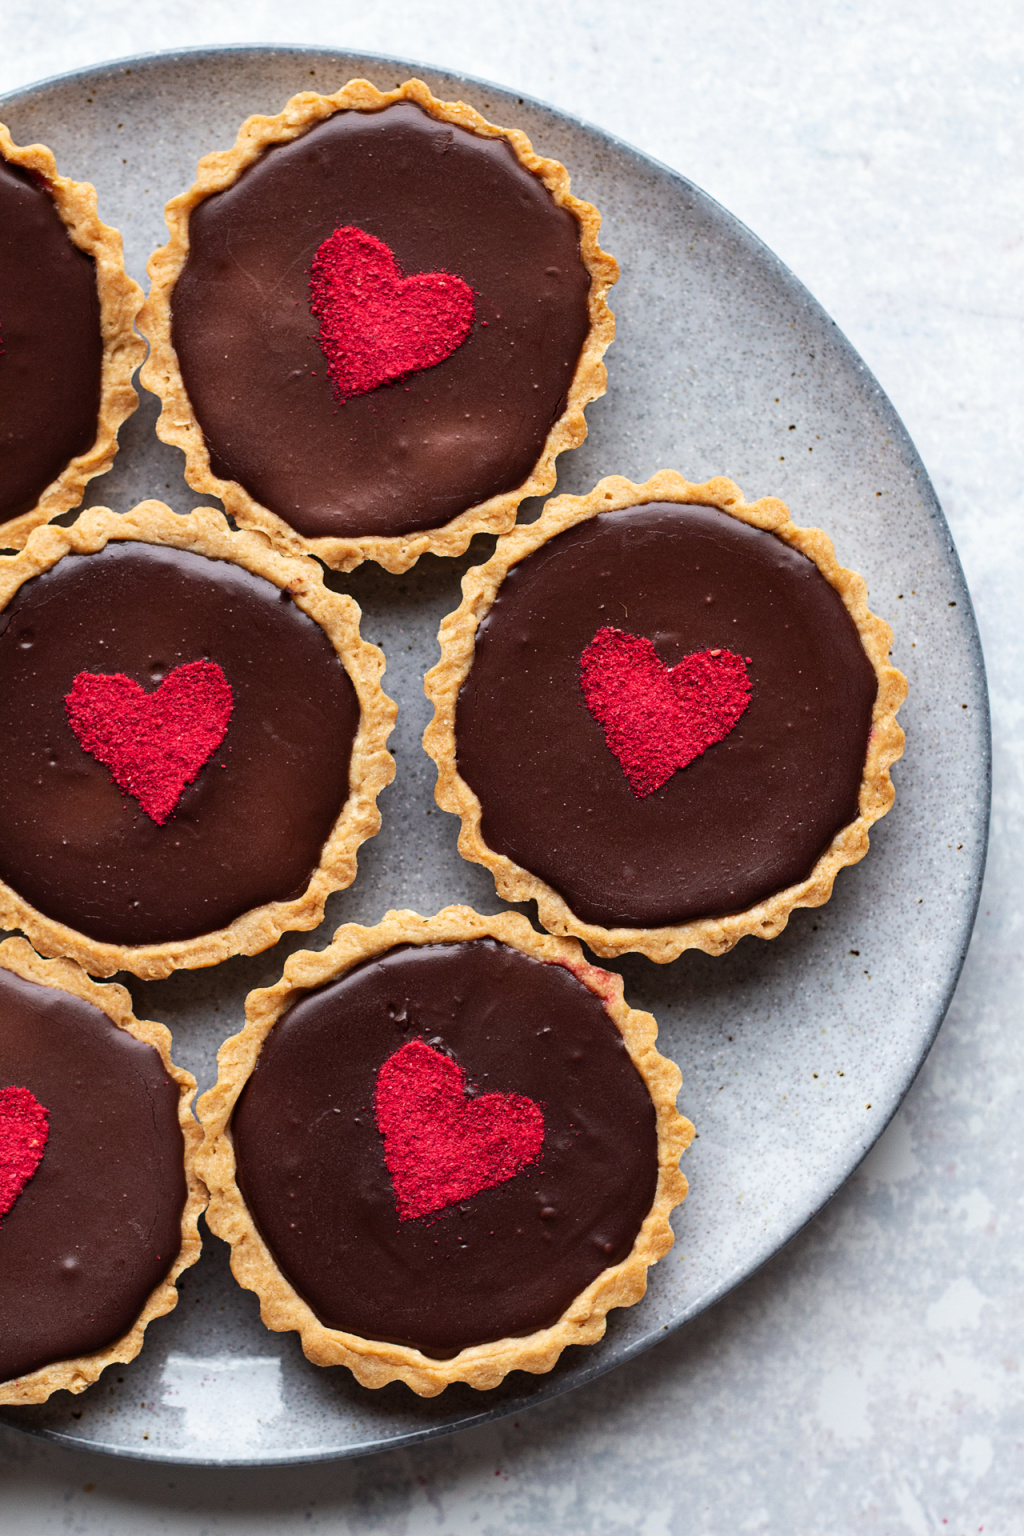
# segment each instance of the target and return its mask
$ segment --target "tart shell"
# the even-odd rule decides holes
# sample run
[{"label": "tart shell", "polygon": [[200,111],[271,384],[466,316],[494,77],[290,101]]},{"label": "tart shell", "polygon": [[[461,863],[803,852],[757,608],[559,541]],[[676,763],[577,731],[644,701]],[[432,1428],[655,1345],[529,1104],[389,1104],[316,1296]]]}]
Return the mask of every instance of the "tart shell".
[{"label": "tart shell", "polygon": [[[575,935],[603,958],[635,951],[658,963],[668,963],[692,947],[714,955],[725,953],[747,934],[770,940],[784,929],[794,908],[820,906],[829,900],[838,870],[861,860],[869,848],[869,828],[892,807],[894,793],[889,768],[902,754],[905,736],[895,717],[908,689],[905,677],[888,662],[893,631],[869,610],[864,578],[838,564],[831,540],[821,530],[796,527],[784,502],[768,497],[747,504],[738,486],[723,476],[695,485],[673,471],[661,471],[641,486],[619,477],[604,478],[586,497],[562,496],[548,501],[539,519],[500,538],[492,559],[463,576],[463,602],[440,626],[441,659],[425,676],[425,690],[435,713],[423,736],[423,747],[437,766],[436,801],[441,808],[461,817],[458,847],[463,858],[490,868],[500,897],[512,903],[536,901],[541,924],[552,933]],[[473,664],[476,634],[510,568],[562,532],[601,513],[651,502],[694,503],[713,506],[752,526],[772,532],[809,558],[841,597],[877,677],[877,690],[859,794],[857,818],[838,832],[806,878],[742,912],[656,928],[602,927],[578,918],[561,895],[546,882],[487,845],[481,832],[481,802],[458,772],[455,727],[458,696]]]},{"label": "tart shell", "polygon": [[196,1170],[196,1158],[202,1134],[190,1108],[196,1085],[193,1075],[173,1064],[170,1054],[171,1034],[163,1024],[136,1019],[128,990],[117,984],[98,984],[71,959],[41,959],[24,938],[14,937],[0,943],[0,966],[24,979],[71,994],[99,1008],[115,1025],[156,1050],[166,1071],[179,1087],[179,1120],[184,1140],[187,1196],[181,1219],[181,1247],[164,1280],[152,1291],[133,1327],[120,1339],[97,1353],[54,1363],[0,1384],[0,1405],[26,1405],[44,1402],[57,1390],[80,1393],[95,1382],[108,1365],[132,1361],[142,1349],[147,1324],[175,1309],[178,1301],[176,1282],[181,1273],[199,1259],[201,1244],[197,1220],[207,1204],[207,1192]]},{"label": "tart shell", "polygon": [[125,272],[121,234],[98,218],[96,189],[88,182],[77,182],[59,174],[52,151],[40,143],[23,147],[15,145],[6,127],[0,122],[0,159],[30,172],[44,183],[73,244],[94,259],[103,345],[100,403],[95,441],[88,451],[73,458],[41,495],[35,507],[0,526],[0,544],[6,548],[22,548],[32,530],[79,505],[88,482],[109,469],[117,451],[117,432],[140,403],[131,378],[146,356],[146,343],[133,327],[143,303],[142,288]]},{"label": "tart shell", "polygon": [[0,560],[0,612],[25,582],[53,567],[64,555],[99,552],[112,539],[168,546],[239,565],[284,590],[320,626],[342,661],[360,705],[360,725],[352,748],[348,797],[321,852],[320,861],[303,893],[295,899],[271,902],[242,914],[225,928],[189,939],[133,946],[95,940],[43,914],[0,880],[0,926],[21,929],[44,956],[69,956],[92,975],[107,976],[124,969],[144,979],[164,978],[176,969],[208,967],[238,954],[254,955],[273,945],[285,931],[310,929],[322,921],[327,895],[350,886],[356,875],[358,847],[381,828],[376,796],[394,779],[395,763],[385,746],[397,716],[397,707],[379,685],[386,663],[382,652],[359,636],[360,609],[351,597],[328,591],[316,562],[274,552],[260,534],[231,531],[223,514],[209,507],[181,516],[158,501],[146,501],[124,515],[100,507],[86,511],[69,527],[49,526],[35,530],[21,554]]},{"label": "tart shell", "polygon": [[[538,1374],[550,1371],[567,1345],[593,1343],[604,1336],[609,1309],[636,1304],[645,1294],[648,1268],[666,1254],[674,1241],[668,1217],[688,1191],[678,1160],[693,1138],[693,1127],[674,1107],[682,1079],[677,1066],[656,1051],[657,1026],[652,1016],[625,1004],[621,978],[587,964],[576,941],[540,934],[518,913],[483,917],[466,907],[447,907],[431,919],[409,911],[392,911],[373,929],[351,924],[338,928],[333,943],[322,953],[299,951],[287,959],[281,982],[248,995],[245,1028],[220,1048],[218,1082],[201,1100],[198,1113],[206,1135],[198,1164],[212,1196],[207,1219],[212,1230],[231,1245],[231,1268],[239,1284],[259,1295],[262,1321],[273,1331],[298,1331],[305,1356],[317,1365],[345,1365],[363,1386],[378,1388],[399,1379],[420,1396],[434,1396],[459,1380],[481,1390],[496,1387],[512,1369]],[[584,986],[601,998],[651,1096],[656,1110],[659,1170],[655,1198],[626,1260],[606,1269],[582,1291],[555,1324],[522,1338],[508,1338],[463,1349],[451,1359],[434,1359],[410,1347],[370,1340],[325,1327],[283,1276],[249,1212],[237,1185],[230,1123],[235,1104],[252,1071],[265,1040],[282,1014],[305,992],[340,977],[359,964],[395,946],[466,942],[491,937],[539,961],[566,966]]]},{"label": "tart shell", "polygon": [[[552,490],[556,479],[555,460],[560,453],[583,443],[587,430],[583,409],[605,392],[607,373],[601,358],[614,336],[615,323],[606,295],[618,276],[618,264],[599,247],[600,212],[570,192],[570,175],[559,162],[537,155],[525,133],[492,125],[467,103],[438,101],[423,82],[414,78],[385,93],[365,80],[355,78],[330,97],[306,91],[294,96],[277,116],[252,116],[243,123],[233,149],[208,154],[200,161],[195,185],[169,202],[165,212],[171,239],[147,263],[152,284],[138,323],[151,348],[141,375],[142,383],[162,400],[157,435],[186,454],[185,478],[194,490],[218,496],[240,527],[259,530],[283,551],[312,553],[333,569],[348,572],[369,558],[395,574],[409,569],[424,552],[447,557],[462,554],[476,533],[502,533],[514,525],[520,501]],[[454,124],[478,136],[507,139],[520,163],[544,183],[557,205],[570,211],[579,224],[581,259],[590,276],[589,329],[562,414],[554,424],[531,474],[520,486],[467,509],[440,528],[393,536],[304,537],[255,499],[236,480],[222,480],[213,473],[203,433],[185,389],[171,335],[171,307],[174,288],[189,256],[189,216],[198,203],[234,184],[242,172],[272,146],[294,140],[321,121],[342,110],[376,112],[399,101],[413,102],[437,120]]]}]

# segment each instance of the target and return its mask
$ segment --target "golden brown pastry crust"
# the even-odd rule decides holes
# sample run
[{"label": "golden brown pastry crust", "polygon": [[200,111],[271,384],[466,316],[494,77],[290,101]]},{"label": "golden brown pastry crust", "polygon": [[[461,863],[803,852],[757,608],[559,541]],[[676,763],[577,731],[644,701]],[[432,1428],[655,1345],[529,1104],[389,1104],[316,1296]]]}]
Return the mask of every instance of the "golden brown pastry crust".
[{"label": "golden brown pastry crust", "polygon": [[69,955],[93,975],[108,976],[125,969],[144,979],[163,978],[176,969],[208,967],[238,954],[256,954],[274,944],[285,931],[313,929],[323,918],[326,896],[351,884],[355,877],[358,847],[380,829],[377,795],[394,778],[395,762],[385,747],[398,710],[379,684],[386,665],[382,651],[359,637],[360,608],[351,597],[330,592],[315,561],[274,552],[260,534],[231,531],[222,512],[202,507],[185,517],[156,501],[146,501],[121,516],[103,507],[86,510],[70,527],[48,526],[34,531],[21,554],[0,559],[0,612],[24,582],[49,569],[67,553],[95,553],[113,539],[132,540],[173,547],[238,564],[289,592],[295,603],[325,631],[353,683],[360,705],[360,724],[352,750],[349,796],[336,821],[305,892],[294,900],[271,902],[243,914],[227,927],[187,940],[133,947],[96,941],[42,914],[0,880],[0,926],[23,930],[43,955]]},{"label": "golden brown pastry crust", "polygon": [[[698,486],[672,471],[662,471],[640,486],[619,477],[605,478],[586,497],[562,496],[548,501],[539,520],[500,538],[492,559],[463,576],[463,604],[440,625],[441,660],[425,675],[425,690],[435,710],[422,742],[437,766],[436,802],[461,818],[458,846],[463,858],[489,867],[501,898],[513,903],[536,900],[541,924],[554,934],[573,934],[604,958],[636,951],[659,963],[671,962],[685,949],[696,948],[715,955],[728,951],[746,934],[772,939],[784,929],[794,908],[820,906],[829,900],[838,870],[863,858],[869,847],[869,827],[889,810],[895,798],[889,768],[903,754],[904,734],[895,716],[908,691],[905,677],[888,663],[893,631],[868,609],[864,578],[838,565],[831,540],[820,530],[795,527],[783,502],[770,496],[748,504],[734,482],[720,476]],[[455,718],[458,693],[473,663],[477,627],[489,610],[509,569],[557,534],[602,512],[656,501],[710,504],[753,526],[769,530],[810,558],[843,599],[879,682],[860,791],[858,818],[837,833],[806,880],[783,890],[743,912],[657,928],[605,928],[579,919],[560,895],[543,880],[488,847],[482,836],[480,800],[457,772]]]},{"label": "golden brown pastry crust", "polygon": [[[186,456],[185,479],[194,490],[218,496],[241,527],[261,530],[282,550],[312,553],[334,569],[347,572],[369,558],[395,574],[408,570],[424,552],[450,557],[463,553],[476,532],[499,533],[513,527],[521,500],[549,492],[556,482],[555,460],[559,453],[579,445],[586,437],[585,407],[605,392],[607,374],[601,358],[614,336],[615,320],[607,302],[607,292],[618,277],[618,264],[597,244],[601,218],[597,209],[570,194],[570,175],[559,162],[538,156],[522,131],[493,126],[466,103],[438,101],[421,80],[413,79],[383,93],[367,81],[355,78],[330,97],[304,91],[291,99],[277,116],[252,116],[244,122],[232,150],[208,154],[200,161],[195,185],[169,202],[165,211],[171,239],[149,259],[151,287],[138,323],[151,348],[141,375],[142,383],[163,401],[157,431],[162,440],[182,449]],[[520,162],[543,181],[558,205],[569,210],[579,222],[581,258],[591,277],[589,303],[590,325],[562,416],[555,422],[531,475],[519,487],[471,507],[440,528],[396,536],[330,537],[306,538],[252,498],[240,483],[214,476],[204,438],[186,392],[171,338],[171,304],[174,287],[189,254],[189,215],[200,202],[227,187],[271,145],[291,141],[339,110],[377,111],[398,101],[412,101],[436,118],[485,137],[506,137]]]},{"label": "golden brown pastry crust", "polygon": [[156,1049],[167,1072],[179,1086],[179,1120],[183,1134],[187,1195],[181,1221],[181,1248],[166,1277],[151,1293],[133,1327],[122,1338],[97,1353],[54,1363],[0,1385],[0,1405],[24,1405],[45,1402],[54,1391],[65,1390],[78,1394],[91,1385],[108,1365],[132,1361],[142,1348],[146,1325],[176,1308],[178,1296],[175,1282],[181,1273],[197,1261],[201,1248],[197,1222],[207,1203],[207,1192],[196,1170],[196,1157],[203,1136],[190,1108],[196,1085],[194,1076],[173,1064],[170,1054],[171,1034],[161,1023],[136,1019],[127,990],[118,984],[99,984],[91,979],[70,959],[41,959],[23,938],[10,938],[0,943],[0,966],[23,978],[61,990],[95,1005],[120,1028]]},{"label": "golden brown pastry crust", "polygon": [[[428,919],[410,911],[390,911],[376,928],[343,925],[324,952],[299,951],[288,958],[281,982],[248,994],[245,1027],[220,1048],[218,1083],[200,1100],[199,1117],[206,1133],[198,1164],[211,1196],[207,1219],[212,1231],[232,1245],[231,1266],[237,1281],[260,1296],[262,1322],[273,1331],[298,1331],[306,1357],[318,1365],[346,1365],[362,1385],[376,1388],[401,1379],[420,1396],[434,1396],[456,1380],[482,1390],[498,1385],[512,1369],[538,1374],[551,1370],[566,1345],[594,1343],[604,1335],[608,1310],[637,1303],[645,1294],[648,1268],[666,1254],[674,1241],[668,1217],[688,1192],[678,1161],[693,1137],[693,1127],[674,1107],[682,1079],[677,1066],[656,1051],[657,1024],[650,1014],[632,1009],[624,1002],[622,979],[588,964],[577,942],[539,934],[520,913],[482,917],[469,908],[455,905]],[[303,993],[337,978],[366,959],[401,944],[431,944],[469,941],[491,937],[540,961],[565,965],[581,982],[602,999],[652,1097],[657,1113],[659,1173],[655,1199],[627,1259],[603,1271],[578,1297],[554,1325],[523,1338],[509,1338],[465,1349],[450,1360],[433,1359],[412,1348],[377,1342],[325,1327],[282,1275],[256,1227],[237,1186],[230,1123],[236,1101],[250,1075],[264,1041],[280,1016]]]},{"label": "golden brown pastry crust", "polygon": [[59,174],[52,151],[40,144],[18,147],[0,122],[0,158],[42,178],[73,244],[93,258],[95,264],[103,343],[100,404],[95,441],[89,450],[73,458],[42,494],[34,508],[0,525],[0,548],[22,548],[32,529],[73,508],[81,501],[87,482],[108,470],[117,451],[117,434],[122,424],[138,407],[138,396],[130,380],[146,355],[146,343],[133,327],[143,301],[142,289],[125,272],[121,234],[98,219],[96,189],[88,182],[76,182]]}]

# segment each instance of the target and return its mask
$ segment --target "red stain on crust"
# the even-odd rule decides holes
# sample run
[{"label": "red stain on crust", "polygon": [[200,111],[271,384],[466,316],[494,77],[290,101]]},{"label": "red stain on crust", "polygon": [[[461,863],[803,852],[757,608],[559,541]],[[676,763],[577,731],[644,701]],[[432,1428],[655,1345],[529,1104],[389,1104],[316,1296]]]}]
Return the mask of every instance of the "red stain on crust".
[{"label": "red stain on crust", "polygon": [[580,983],[608,1004],[618,1000],[624,993],[622,977],[581,960],[572,960],[562,957],[558,957],[548,962],[561,965],[572,973]]},{"label": "red stain on crust", "polygon": [[0,1089],[0,1219],[7,1215],[25,1186],[35,1173],[42,1159],[49,1135],[48,1112],[28,1088],[16,1086]]},{"label": "red stain on crust", "polygon": [[744,658],[724,648],[695,652],[670,669],[658,656],[651,640],[611,627],[601,628],[581,656],[580,681],[589,712],[604,730],[606,743],[620,764],[637,798],[644,798],[663,786],[672,776],[732,731],[749,704],[751,689]]},{"label": "red stain on crust", "polygon": [[124,674],[78,673],[64,702],[69,722],[82,748],[109,769],[120,789],[136,798],[147,815],[160,826],[168,820],[186,786],[193,781],[224,738],[233,708],[233,692],[221,668],[214,662],[199,660],[175,668],[151,694]]},{"label": "red stain on crust", "polygon": [[461,277],[440,271],[404,276],[390,248],[380,239],[354,226],[340,226],[320,245],[313,260],[310,287],[310,309],[320,326],[319,339],[338,402],[371,392],[382,385],[440,364],[468,338],[476,314],[472,290]]},{"label": "red stain on crust", "polygon": [[378,1075],[374,1105],[377,1125],[384,1142],[385,1162],[393,1183],[400,1221],[432,1214],[513,1177],[539,1156],[544,1138],[544,1120],[540,1105],[525,1096],[509,1093],[490,1093],[472,1098],[465,1096],[465,1072],[455,1061],[417,1039],[406,1044],[385,1061]]}]

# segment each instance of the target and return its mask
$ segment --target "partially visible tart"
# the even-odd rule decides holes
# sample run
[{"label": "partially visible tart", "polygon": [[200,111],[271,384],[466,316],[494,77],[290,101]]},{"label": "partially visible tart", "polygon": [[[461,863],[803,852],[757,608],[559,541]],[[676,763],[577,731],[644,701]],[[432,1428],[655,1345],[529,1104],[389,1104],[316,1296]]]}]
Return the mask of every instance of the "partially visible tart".
[{"label": "partially visible tart", "polygon": [[306,1357],[319,1365],[346,1365],[366,1387],[402,1380],[420,1395],[434,1396],[455,1380],[492,1388],[511,1370],[549,1371],[565,1347],[601,1339],[610,1308],[635,1304],[645,1293],[648,1270],[673,1244],[669,1215],[687,1192],[678,1162],[694,1131],[675,1109],[679,1070],[655,1050],[656,1021],[625,1005],[621,979],[587,964],[577,943],[539,934],[518,913],[484,917],[454,906],[427,920],[412,912],[390,912],[375,929],[344,925],[324,952],[292,954],[278,985],[249,994],[245,1029],[220,1049],[218,1084],[202,1098],[202,1174],[212,1194],[208,1222],[232,1247],[232,1269],[240,1284],[258,1293],[264,1324],[277,1331],[298,1330]]},{"label": "partially visible tart", "polygon": [[356,79],[331,96],[298,94],[278,116],[247,119],[232,150],[203,158],[195,186],[167,205],[170,240],[148,264],[153,284],[139,323],[152,348],[141,378],[164,402],[157,432],[186,453],[186,477],[193,489],[218,495],[241,526],[261,529],[281,548],[309,551],[341,571],[370,558],[397,573],[424,554],[459,555],[475,533],[511,528],[520,501],[554,486],[556,456],[585,438],[584,407],[605,391],[604,353],[615,327],[606,299],[618,266],[598,245],[599,213],[570,193],[566,168],[536,154],[522,132],[497,128],[464,103],[441,102],[417,79],[386,93]]},{"label": "partially visible tart", "polygon": [[98,976],[124,969],[149,978],[263,950],[288,930],[314,927],[330,893],[352,884],[359,845],[379,830],[378,793],[392,779],[395,765],[385,746],[397,711],[379,685],[385,658],[359,637],[359,608],[350,597],[328,592],[315,562],[273,553],[259,535],[231,532],[222,514],[206,508],[182,517],[155,501],[122,516],[94,508],[70,526],[36,529],[22,554],[0,561],[0,726],[5,744],[5,771],[0,784],[0,924],[21,928],[44,954],[69,954]]},{"label": "partially visible tart", "polygon": [[839,565],[825,533],[794,526],[783,503],[770,497],[751,504],[726,478],[695,485],[666,470],[642,486],[610,477],[586,497],[563,496],[548,503],[539,521],[502,538],[489,562],[466,573],[461,607],[440,626],[441,659],[425,679],[436,712],[423,741],[438,767],[437,804],[461,817],[460,852],[490,869],[505,900],[536,900],[542,924],[554,933],[573,933],[603,957],[635,950],[664,963],[691,947],[722,954],[748,933],[771,939],[785,927],[792,909],[828,901],[838,869],[865,856],[871,826],[893,803],[889,766],[902,754],[903,734],[895,719],[907,682],[888,662],[891,629],[868,610],[864,579]]},{"label": "partially visible tart", "polygon": [[121,235],[97,217],[95,188],[58,174],[52,151],[39,144],[19,148],[0,123],[0,529],[0,547],[21,547],[32,529],[78,505],[88,481],[109,469],[116,452],[118,429],[139,404],[130,378],[145,356],[145,343],[133,328],[143,294],[124,269]]},{"label": "partially visible tart", "polygon": [[197,1220],[207,1197],[193,1165],[200,1131],[189,1109],[196,1081],[169,1058],[170,1034],[162,1024],[135,1019],[125,988],[94,983],[72,960],[41,960],[21,937],[0,943],[0,1404],[42,1403],[56,1390],[83,1391],[112,1363],[127,1363],[139,1353],[147,1324],[177,1306],[176,1279],[200,1254]]}]

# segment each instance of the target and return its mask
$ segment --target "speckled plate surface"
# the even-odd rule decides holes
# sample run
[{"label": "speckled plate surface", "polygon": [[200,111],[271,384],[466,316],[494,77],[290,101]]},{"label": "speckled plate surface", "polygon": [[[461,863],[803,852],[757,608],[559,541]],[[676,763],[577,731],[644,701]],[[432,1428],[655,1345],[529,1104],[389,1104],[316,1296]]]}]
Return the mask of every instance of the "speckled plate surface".
[{"label": "speckled plate surface", "polygon": [[[989,798],[989,738],[983,662],[969,598],[948,529],[922,465],[895,412],[859,358],[807,291],[741,224],[681,177],[610,137],[526,98],[417,65],[311,49],[243,48],[133,59],[48,82],[0,101],[15,141],[49,143],[63,172],[97,184],[101,216],[124,231],[128,269],[142,282],[147,254],[164,239],[163,203],[191,183],[200,154],[229,146],[247,113],[276,111],[299,89],[333,90],[354,74],[387,88],[415,72],[441,97],[464,97],[494,121],[525,128],[537,148],[569,166],[575,190],[604,210],[602,243],[620,259],[623,275],[611,298],[619,320],[606,397],[588,410],[589,440],[560,461],[559,489],[582,492],[608,472],[639,480],[670,466],[697,480],[725,472],[747,493],[784,497],[797,523],[821,525],[834,539],[840,560],[866,574],[873,608],[895,626],[894,660],[910,677],[907,757],[896,767],[897,807],[876,829],[867,861],[840,874],[831,904],[798,914],[772,944],[749,938],[720,960],[693,953],[664,968],[633,957],[620,965],[628,1000],[658,1017],[661,1048],[679,1061],[685,1078],[680,1104],[700,1132],[686,1162],[692,1193],[676,1220],[678,1239],[640,1307],[614,1314],[600,1346],[568,1351],[550,1377],[515,1376],[489,1395],[458,1388],[425,1402],[398,1385],[371,1394],[342,1372],[309,1366],[293,1338],[264,1331],[255,1298],[233,1285],[223,1244],[208,1236],[201,1263],[184,1277],[178,1311],[150,1328],[143,1354],[77,1399],[62,1393],[42,1408],[4,1411],[6,1423],[111,1453],[183,1462],[272,1463],[353,1455],[443,1434],[566,1391],[648,1347],[722,1296],[784,1244],[837,1190],[886,1125],[927,1051],[951,997],[970,935],[983,869]],[[418,743],[428,715],[420,680],[437,655],[436,625],[458,601],[462,571],[487,557],[493,541],[481,538],[460,561],[425,560],[402,578],[367,567],[331,582],[363,605],[365,634],[386,650],[388,690],[399,700],[396,783],[382,796],[383,833],[363,850],[355,887],[331,899],[322,930],[290,937],[263,956],[147,985],[129,980],[137,1011],[172,1027],[175,1057],[209,1085],[218,1043],[240,1026],[245,992],[276,979],[291,949],[323,946],[340,921],[374,922],[392,905],[432,912],[453,899],[498,911],[490,876],[458,859],[455,821],[433,807],[434,770]],[[91,485],[87,501],[123,510],[151,495],[187,512],[199,501],[181,479],[181,455],[154,438],[155,403],[149,398],[124,430],[114,471]]]}]

